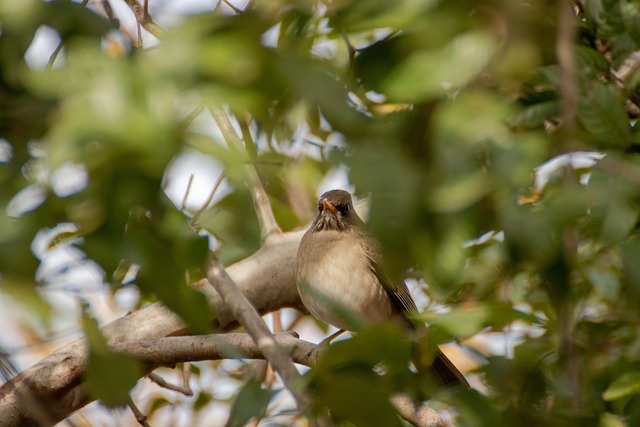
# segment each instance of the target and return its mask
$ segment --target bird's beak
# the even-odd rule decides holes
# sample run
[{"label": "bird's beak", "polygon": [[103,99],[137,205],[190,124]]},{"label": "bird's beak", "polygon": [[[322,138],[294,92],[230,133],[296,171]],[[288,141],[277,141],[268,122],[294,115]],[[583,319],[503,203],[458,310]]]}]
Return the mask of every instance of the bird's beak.
[{"label": "bird's beak", "polygon": [[338,213],[337,212],[337,210],[334,205],[332,205],[326,198],[322,201],[323,203],[323,207],[324,211],[328,210],[334,214]]}]

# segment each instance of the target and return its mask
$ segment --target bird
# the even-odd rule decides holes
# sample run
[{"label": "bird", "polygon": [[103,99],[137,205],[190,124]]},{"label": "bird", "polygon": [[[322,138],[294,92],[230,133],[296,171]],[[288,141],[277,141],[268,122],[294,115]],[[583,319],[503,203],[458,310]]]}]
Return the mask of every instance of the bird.
[{"label": "bird", "polygon": [[[359,327],[375,325],[398,319],[417,337],[423,336],[427,330],[426,325],[419,319],[417,307],[404,281],[392,281],[382,268],[382,257],[379,242],[365,230],[365,225],[354,209],[352,197],[348,191],[336,189],[323,193],[318,202],[318,213],[311,225],[302,237],[296,257],[296,284],[302,303],[313,316],[342,330],[353,330]],[[451,387],[470,387],[464,376],[438,347],[430,369],[444,386]]]}]

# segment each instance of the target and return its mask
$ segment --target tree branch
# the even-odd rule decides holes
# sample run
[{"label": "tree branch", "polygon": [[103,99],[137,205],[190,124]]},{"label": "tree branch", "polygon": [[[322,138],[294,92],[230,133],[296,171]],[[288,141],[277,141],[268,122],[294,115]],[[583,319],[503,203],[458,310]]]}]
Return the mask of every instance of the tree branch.
[{"label": "tree branch", "polygon": [[146,415],[140,411],[140,410],[132,399],[129,399],[129,401],[128,405],[135,417],[138,423],[144,427],[150,427],[149,423],[148,423]]},{"label": "tree branch", "polygon": [[[135,358],[146,364],[153,366],[172,366],[176,364],[191,361],[215,360],[224,359],[264,359],[264,355],[249,334],[241,333],[228,333],[197,336],[168,337],[152,339],[142,339],[119,344],[112,346],[114,350]],[[300,339],[289,333],[284,332],[272,336],[280,353],[287,355],[296,363],[306,366],[312,366],[317,345]]]},{"label": "tree branch", "polygon": [[416,427],[454,427],[451,423],[443,418],[440,414],[425,403],[418,404],[416,405],[410,397],[404,394],[400,394],[392,396],[391,401],[401,417]]},{"label": "tree branch", "polygon": [[[263,243],[268,238],[273,235],[281,234],[282,232],[276,221],[268,198],[256,169],[253,164],[247,164],[246,169],[248,177],[255,211],[257,215],[261,231],[261,235]],[[237,134],[226,113],[218,108],[211,108],[210,111],[224,138],[230,148],[243,151],[247,151],[243,142]]]},{"label": "tree branch", "polygon": [[212,253],[206,271],[206,275],[209,282],[218,292],[237,320],[243,325],[262,353],[282,379],[286,387],[296,399],[299,407],[303,408],[308,404],[308,399],[300,389],[298,382],[300,376],[291,359],[281,352],[278,347],[275,339],[262,319],[246,297],[233,281],[217,258]]},{"label": "tree branch", "polygon": [[189,387],[185,387],[172,384],[163,379],[161,376],[152,372],[147,375],[147,378],[161,387],[170,390],[175,391],[182,394],[186,396],[193,396],[193,390]]},{"label": "tree branch", "polygon": [[561,114],[563,130],[566,135],[570,136],[570,140],[565,142],[566,147],[564,151],[571,151],[573,135],[576,126],[578,90],[576,80],[575,62],[574,53],[574,45],[576,29],[575,16],[573,12],[573,0],[563,0],[558,3],[558,31],[556,41],[556,55],[561,71],[560,102]]},{"label": "tree branch", "polygon": [[[556,42],[557,57],[561,70],[560,102],[562,119],[562,131],[565,138],[563,142],[563,151],[567,152],[575,150],[578,146],[574,134],[576,130],[578,94],[578,87],[576,79],[576,67],[574,54],[576,33],[576,19],[573,0],[563,0],[558,3],[558,32]],[[580,363],[576,349],[572,305],[565,300],[554,300],[558,314],[561,339],[560,344],[560,353],[570,391],[572,406],[575,414],[582,411]],[[564,229],[562,235],[564,257],[567,261],[575,259],[578,248],[579,235],[575,227],[569,224]],[[571,187],[575,186],[575,180],[571,178],[563,180],[567,191],[571,191]]]},{"label": "tree branch", "polygon": [[[44,358],[9,382],[0,386],[0,427],[37,426],[50,426],[91,402],[82,378],[82,374],[87,361],[86,341],[81,339],[68,344]],[[294,268],[295,256],[302,231],[273,236],[264,246],[251,256],[228,267],[227,272],[257,310],[263,314],[285,307],[303,308],[296,290]],[[121,318],[103,327],[102,331],[112,347],[133,340],[180,335],[186,334],[185,326],[178,316],[159,303],[154,303]],[[215,324],[219,331],[229,331],[239,325],[218,293],[204,281],[193,285],[206,295],[212,310],[216,315]],[[32,402],[38,402],[49,410],[45,421],[38,424],[35,420],[37,416]]]},{"label": "tree branch", "polygon": [[[91,402],[82,378],[87,359],[87,347],[84,338],[64,346],[0,387],[0,427],[51,426]],[[154,303],[104,326],[102,330],[111,347],[147,362],[147,372],[161,366],[192,360],[216,359],[216,355],[227,358],[232,357],[231,348],[235,350],[235,357],[250,358],[264,358],[258,347],[247,334],[223,334],[201,337],[178,337],[186,331],[180,318],[160,303]],[[285,307],[295,307],[304,311],[295,286],[294,265],[298,244],[303,232],[297,231],[275,236],[253,255],[227,268],[227,273],[259,313],[264,314]],[[307,366],[312,364],[317,353],[313,344],[298,339],[285,333],[275,335],[276,346],[295,362]],[[238,325],[219,294],[209,285],[202,281],[194,285],[206,295],[216,317],[215,322],[219,331],[230,331]],[[418,424],[416,415],[427,411],[421,407],[399,405],[393,400],[401,415],[415,425],[447,425],[442,423]],[[46,418],[37,418],[43,413],[36,408],[47,408]]]}]

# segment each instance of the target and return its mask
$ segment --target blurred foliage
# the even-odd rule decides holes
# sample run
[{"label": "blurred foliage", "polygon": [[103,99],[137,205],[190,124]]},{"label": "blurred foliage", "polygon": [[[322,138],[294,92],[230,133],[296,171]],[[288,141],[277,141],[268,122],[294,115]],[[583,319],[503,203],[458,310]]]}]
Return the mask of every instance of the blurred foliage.
[{"label": "blurred foliage", "polygon": [[[318,183],[332,168],[345,167],[358,196],[372,195],[368,224],[383,243],[388,270],[398,278],[408,271],[424,280],[430,301],[451,304],[451,311],[443,316],[433,303],[423,315],[433,323],[433,341],[462,340],[481,332],[500,332],[517,323],[526,329],[508,357],[472,348],[482,361],[475,372],[487,389],[456,394],[438,393],[436,400],[455,409],[458,425],[565,425],[578,422],[604,426],[640,423],[638,369],[640,341],[640,247],[638,229],[640,186],[639,136],[640,94],[640,6],[629,0],[590,0],[572,3],[577,27],[575,49],[576,124],[560,116],[562,72],[556,58],[557,2],[460,2],[356,0],[333,2],[255,2],[242,14],[225,9],[182,16],[154,48],[110,48],[126,32],[101,12],[70,1],[1,0],[0,11],[0,155],[0,185],[0,268],[3,289],[27,288],[25,300],[34,299],[40,257],[31,250],[37,232],[66,222],[78,226],[71,243],[103,269],[106,281],[116,289],[132,277],[146,299],[160,298],[197,332],[206,331],[209,314],[203,299],[184,284],[199,277],[208,246],[204,231],[214,237],[226,263],[243,257],[258,249],[260,236],[247,186],[245,165],[255,164],[284,230],[303,225],[312,218]],[[372,421],[399,424],[383,396],[413,382],[412,372],[392,369],[404,345],[381,329],[379,345],[365,334],[331,348],[308,383],[336,420],[369,426]],[[201,213],[169,200],[163,190],[173,160],[188,148],[221,161],[231,192]],[[197,119],[221,108],[235,118],[247,146],[246,153],[229,147],[215,130],[204,130]],[[64,47],[52,66],[38,67],[26,59],[38,30],[45,27],[57,33]],[[247,414],[259,415],[272,396],[250,381],[237,397],[230,426],[245,422]],[[69,195],[56,190],[54,175],[68,165],[80,166],[87,174],[86,182]],[[588,166],[567,162],[550,172],[539,165],[569,151],[601,152],[607,157]],[[92,347],[92,364],[113,365]],[[99,389],[109,378],[97,377],[90,382]],[[381,361],[389,372],[382,376],[374,369]],[[99,396],[108,404],[120,403],[115,397]],[[379,359],[358,359],[364,352]],[[119,390],[132,385],[123,379]]]},{"label": "blurred foliage", "polygon": [[261,417],[265,411],[269,402],[279,391],[263,388],[260,381],[250,378],[238,392],[231,407],[229,416],[226,427],[241,427],[247,425],[251,419]]},{"label": "blurred foliage", "polygon": [[[82,320],[84,335],[86,336],[89,347],[89,356],[87,366],[84,375],[87,382],[90,396],[94,399],[98,399],[108,407],[126,406],[129,402],[129,391],[137,382],[142,372],[142,367],[139,361],[125,355],[114,352],[109,348],[106,340],[101,331],[95,318],[91,317],[86,306],[84,307]],[[113,375],[116,371],[119,375]]]},{"label": "blurred foliage", "polygon": [[306,376],[309,390],[313,393],[315,408],[321,415],[325,407],[330,408],[332,418],[337,421],[348,422],[354,425],[372,425],[401,426],[400,420],[389,400],[390,395],[400,392],[415,394],[420,390],[420,382],[416,380],[417,376],[408,370],[411,352],[410,339],[395,326],[383,325],[379,327],[365,329],[352,339],[335,342],[323,353],[315,366]]}]

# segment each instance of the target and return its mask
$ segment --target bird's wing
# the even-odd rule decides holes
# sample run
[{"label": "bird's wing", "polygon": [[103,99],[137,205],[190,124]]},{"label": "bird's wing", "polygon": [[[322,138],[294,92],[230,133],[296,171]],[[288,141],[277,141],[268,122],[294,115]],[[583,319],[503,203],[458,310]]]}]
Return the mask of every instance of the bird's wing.
[{"label": "bird's wing", "polygon": [[391,280],[382,267],[381,262],[381,256],[377,241],[368,235],[368,243],[363,247],[367,256],[369,267],[380,283],[388,294],[395,308],[412,329],[422,332],[427,330],[423,321],[418,318],[419,312],[415,303],[409,292],[408,288],[404,282],[395,282]]},{"label": "bird's wing", "polygon": [[[381,257],[377,242],[371,238],[370,244],[363,246],[368,259],[369,267],[388,294],[398,312],[410,327],[418,332],[419,336],[423,336],[427,330],[425,323],[420,319],[417,307],[404,282],[397,283],[392,281],[384,271],[381,265]],[[461,386],[465,388],[469,388],[469,384],[464,376],[440,349],[436,348],[435,357],[431,366],[432,370],[445,386]]]}]

